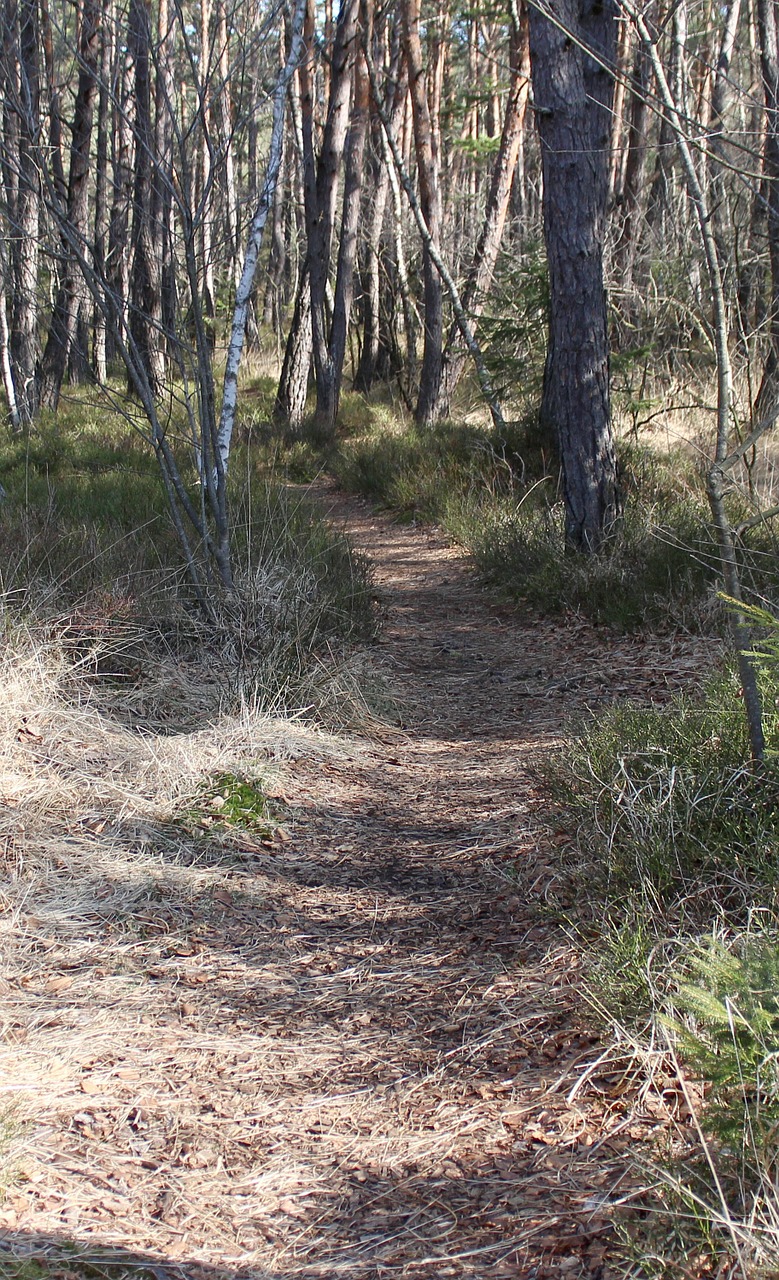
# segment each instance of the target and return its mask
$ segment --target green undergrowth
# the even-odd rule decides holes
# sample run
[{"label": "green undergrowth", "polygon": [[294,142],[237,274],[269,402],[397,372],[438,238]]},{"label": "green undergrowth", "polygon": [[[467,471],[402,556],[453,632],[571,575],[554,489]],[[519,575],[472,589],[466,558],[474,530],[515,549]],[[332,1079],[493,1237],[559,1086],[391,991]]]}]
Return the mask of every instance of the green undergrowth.
[{"label": "green undergrowth", "polygon": [[192,831],[246,831],[255,836],[271,840],[278,826],[281,815],[277,805],[265,795],[260,781],[241,774],[223,773],[205,781],[184,811],[181,824],[184,829]]},{"label": "green undergrowth", "polygon": [[[718,624],[721,612],[714,604],[720,568],[702,479],[691,456],[682,452],[667,455],[623,441],[620,450],[621,483],[624,496],[624,517],[610,542],[597,558],[568,553],[563,539],[563,506],[555,454],[530,418],[510,426],[502,436],[476,427],[446,424],[433,429],[373,432],[345,441],[338,455],[327,460],[343,485],[397,512],[400,517],[437,523],[470,552],[482,577],[503,595],[551,614],[574,609],[596,622],[624,630],[671,625],[694,629]],[[765,600],[777,595],[774,546],[767,532],[751,530],[738,544],[746,583]],[[734,503],[733,518],[740,518],[739,506]]]},{"label": "green undergrowth", "polygon": [[[234,454],[230,491],[236,588],[232,598],[217,601],[216,622],[206,624],[188,590],[179,542],[171,524],[158,468],[151,447],[125,415],[89,403],[86,393],[28,432],[0,436],[0,473],[5,495],[0,506],[0,589],[4,629],[38,627],[50,638],[57,634],[74,660],[91,667],[105,689],[129,689],[164,660],[187,668],[195,684],[212,686],[214,706],[249,705],[267,711],[335,709],[340,697],[356,709],[354,681],[348,675],[338,684],[354,645],[373,639],[378,621],[368,565],[322,515],[313,501],[239,441]],[[184,452],[183,477],[196,493],[196,475]],[[180,428],[174,418],[170,428],[172,438]]]},{"label": "green undergrowth", "polygon": [[626,1274],[653,1278],[677,1276],[681,1257],[697,1259],[693,1276],[731,1275],[766,1279],[779,1273],[776,1137],[779,1123],[779,678],[770,632],[757,635],[768,750],[764,763],[750,763],[742,695],[735,676],[714,677],[697,695],[678,696],[663,707],[617,706],[583,729],[549,770],[548,781],[560,808],[556,818],[573,836],[560,854],[560,902],[577,902],[577,916],[567,918],[583,949],[590,1000],[617,1052],[627,1056],[637,1098],[628,1101],[641,1113],[647,1102],[667,1118],[654,1149],[635,1150],[647,1192],[624,1218]]}]

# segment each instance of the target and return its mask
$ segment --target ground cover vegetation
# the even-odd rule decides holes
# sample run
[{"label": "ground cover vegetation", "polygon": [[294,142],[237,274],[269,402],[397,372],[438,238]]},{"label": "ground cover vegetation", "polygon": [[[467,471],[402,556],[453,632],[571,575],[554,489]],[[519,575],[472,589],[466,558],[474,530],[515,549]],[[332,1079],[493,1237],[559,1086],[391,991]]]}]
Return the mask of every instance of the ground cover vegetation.
[{"label": "ground cover vegetation", "polygon": [[[771,1276],[779,1267],[775,1148],[777,1104],[776,713],[779,684],[772,617],[779,607],[773,435],[779,404],[779,32],[777,4],[493,4],[345,1],[338,7],[90,0],[79,6],[5,0],[0,57],[0,364],[8,425],[0,443],[2,620],[9,705],[15,707],[8,757],[69,715],[101,742],[124,730],[113,798],[141,771],[135,816],[169,830],[245,832],[272,843],[279,825],[249,758],[257,724],[274,711],[303,713],[331,725],[366,719],[365,675],[353,648],[377,634],[369,569],[301,491],[321,472],[406,518],[436,523],[469,552],[486,583],[519,606],[625,631],[732,629],[733,668],[662,707],[618,706],[579,735],[548,783],[574,841],[565,847],[564,883],[587,886],[592,910],[568,923],[588,952],[594,1005],[616,1030],[613,1052],[641,1082],[636,1106],[671,1097],[647,1195],[629,1224],[632,1275]],[[137,750],[131,732],[196,736],[228,718],[242,726],[233,743],[192,767]],[[44,792],[21,778],[27,823],[45,818]],[[60,821],[71,796],[64,770],[51,801]]]}]

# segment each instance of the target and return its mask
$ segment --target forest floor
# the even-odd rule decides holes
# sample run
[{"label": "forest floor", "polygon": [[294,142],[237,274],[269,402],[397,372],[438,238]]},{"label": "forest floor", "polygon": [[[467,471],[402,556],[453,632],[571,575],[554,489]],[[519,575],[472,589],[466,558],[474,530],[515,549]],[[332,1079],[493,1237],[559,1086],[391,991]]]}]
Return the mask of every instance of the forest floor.
[{"label": "forest floor", "polygon": [[[276,791],[287,812],[275,841],[239,836],[230,849],[187,846],[187,837],[118,817],[93,789],[84,817],[78,806],[79,771],[101,769],[120,740],[70,730],[64,713],[16,724],[17,770],[69,778],[71,808],[40,841],[59,880],[60,909],[24,875],[36,852],[5,786],[5,858],[25,892],[4,910],[0,1084],[7,1103],[6,1193],[0,1207],[0,1275],[95,1277],[125,1269],[161,1280],[247,1275],[260,1280],[500,1277],[602,1280],[615,1276],[613,1210],[640,1186],[632,1158],[664,1118],[634,1098],[622,1063],[605,1053],[583,993],[575,931],[560,921],[577,913],[556,881],[563,842],[536,765],[554,748],[571,717],[619,698],[662,700],[697,680],[717,645],[697,638],[617,637],[576,619],[549,621],[500,605],[480,587],[463,556],[433,531],[398,524],[322,482],[318,495],[372,563],[385,619],[376,659],[397,693],[403,725],[336,739],[300,732],[277,769]],[[135,742],[118,767],[128,791],[144,773],[131,751],[174,749]]]}]

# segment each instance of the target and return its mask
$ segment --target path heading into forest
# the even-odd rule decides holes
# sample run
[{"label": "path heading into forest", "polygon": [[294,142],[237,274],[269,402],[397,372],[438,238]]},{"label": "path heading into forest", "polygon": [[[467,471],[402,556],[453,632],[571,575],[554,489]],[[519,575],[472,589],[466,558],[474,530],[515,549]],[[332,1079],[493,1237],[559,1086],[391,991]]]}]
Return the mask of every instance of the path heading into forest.
[{"label": "path heading into forest", "polygon": [[[301,755],[286,768],[290,837],[233,872],[199,867],[196,910],[182,870],[173,868],[133,945],[122,943],[122,973],[110,971],[108,925],[65,988],[27,978],[10,1003],[9,1026],[29,1023],[28,1062],[78,1027],[81,1048],[52,1075],[25,1181],[5,1205],[8,1240],[74,1238],[97,1252],[109,1245],[120,1263],[150,1258],[156,1280],[228,1275],[278,1280],[392,1280],[508,1277],[607,1280],[612,1196],[625,1193],[625,1153],[651,1126],[626,1127],[619,1075],[606,1065],[571,1102],[566,1098],[582,1069],[600,1056],[581,995],[577,951],[545,906],[555,894],[555,842],[561,842],[532,766],[572,713],[624,696],[664,698],[701,667],[698,642],[608,637],[584,623],[524,619],[482,591],[463,557],[433,532],[397,524],[322,482],[316,494],[372,563],[386,619],[378,653],[404,708],[404,727],[344,741],[337,751]],[[58,1009],[50,1033],[42,1013]]]}]

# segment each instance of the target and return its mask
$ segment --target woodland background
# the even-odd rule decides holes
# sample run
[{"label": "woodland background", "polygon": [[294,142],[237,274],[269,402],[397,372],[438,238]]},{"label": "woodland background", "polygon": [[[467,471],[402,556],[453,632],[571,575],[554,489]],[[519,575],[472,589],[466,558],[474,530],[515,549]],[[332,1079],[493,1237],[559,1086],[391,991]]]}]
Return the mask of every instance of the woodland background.
[{"label": "woodland background", "polygon": [[[268,5],[247,0],[3,0],[0,64],[0,361],[6,423],[0,439],[3,678],[13,722],[4,750],[9,769],[8,903],[46,883],[54,854],[19,860],[18,804],[31,831],[43,816],[41,775],[23,773],[18,750],[40,741],[38,721],[85,709],[154,742],[233,716],[303,715],[331,729],[371,732],[404,714],[368,654],[382,626],[369,566],[306,493],[323,473],[406,519],[439,525],[469,556],[488,588],[527,616],[552,615],[575,636],[592,621],[612,708],[592,717],[543,774],[558,863],[543,908],[582,953],[593,1017],[634,1099],[668,1098],[640,1209],[623,1228],[622,1275],[754,1276],[778,1274],[779,960],[777,921],[777,462],[773,431],[779,411],[779,5],[776,0],[494,3],[351,0]],[[176,783],[176,823],[251,829],[275,822],[243,746],[203,782],[191,768]],[[698,636],[707,654],[682,694],[624,702],[602,639],[626,634],[667,649]],[[20,938],[12,908],[8,947]]]}]

